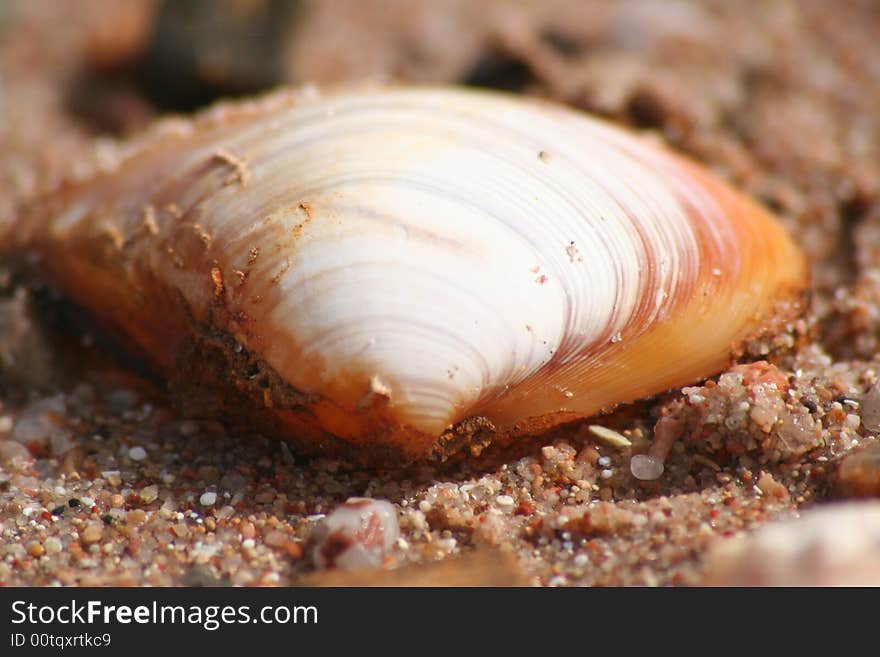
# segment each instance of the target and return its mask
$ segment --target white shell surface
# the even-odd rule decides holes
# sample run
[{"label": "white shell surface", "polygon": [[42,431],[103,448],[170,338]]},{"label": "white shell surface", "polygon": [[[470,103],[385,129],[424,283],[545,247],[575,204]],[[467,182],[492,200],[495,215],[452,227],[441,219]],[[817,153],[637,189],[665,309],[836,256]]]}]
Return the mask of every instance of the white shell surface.
[{"label": "white shell surface", "polygon": [[[580,117],[514,106],[480,95],[410,93],[331,99],[279,115],[275,129],[257,128],[227,146],[254,170],[267,172],[241,192],[230,188],[213,209],[215,234],[230,237],[217,245],[242,262],[253,243],[239,219],[256,197],[308,203],[317,220],[304,227],[294,264],[279,280],[280,295],[266,319],[298,340],[272,342],[263,355],[279,371],[294,372],[301,355],[322,359],[321,379],[332,382],[352,370],[374,373],[389,390],[394,406],[412,426],[437,434],[454,419],[454,411],[472,406],[488,391],[515,386],[552,360],[578,354],[580,345],[620,332],[633,314],[653,256],[647,244],[667,257],[653,283],[657,295],[674,293],[683,263],[696,262],[696,238],[687,217],[662,180],[646,164],[607,144],[610,137],[602,127]],[[290,231],[304,220],[302,211],[272,216]],[[314,380],[288,380],[300,390],[315,390]]]},{"label": "white shell surface", "polygon": [[[257,351],[294,389],[324,397],[352,419],[315,411],[333,434],[349,438],[359,434],[358,415],[370,412],[378,399],[399,425],[432,435],[477,412],[508,428],[520,419],[556,413],[581,415],[708,374],[724,358],[717,344],[698,346],[685,358],[681,344],[669,344],[670,356],[645,363],[642,355],[664,347],[646,340],[632,362],[608,357],[683,314],[686,320],[670,328],[687,332],[719,308],[735,307],[717,339],[722,345],[742,336],[748,322],[767,309],[767,297],[803,275],[801,258],[771,219],[747,203],[744,218],[734,217],[741,202],[676,158],[631,135],[568,109],[496,94],[448,89],[414,89],[340,94],[279,107],[258,121],[243,121],[180,137],[181,148],[171,139],[123,169],[110,196],[94,193],[68,205],[49,230],[59,243],[87,217],[104,216],[125,240],[129,270],[145,270],[182,295],[200,321],[220,294],[230,317],[248,316],[247,332],[233,322],[225,328],[248,350]],[[742,235],[764,229],[752,238],[770,253],[749,254]],[[607,384],[610,379],[630,376],[642,365],[646,382]],[[157,212],[156,230],[143,230],[145,208]],[[204,254],[188,245],[201,230]],[[786,273],[763,275],[788,260]]]}]

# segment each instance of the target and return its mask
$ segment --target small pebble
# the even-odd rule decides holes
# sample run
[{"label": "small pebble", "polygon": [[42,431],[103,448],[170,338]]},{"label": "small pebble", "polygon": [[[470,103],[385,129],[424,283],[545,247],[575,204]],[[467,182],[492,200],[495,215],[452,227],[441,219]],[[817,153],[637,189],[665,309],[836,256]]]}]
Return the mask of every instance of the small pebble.
[{"label": "small pebble", "polygon": [[853,431],[857,430],[860,424],[861,420],[859,416],[852,413],[845,415],[844,426]]},{"label": "small pebble", "polygon": [[54,537],[48,537],[44,542],[43,546],[47,554],[55,554],[60,553],[63,547],[60,540]]},{"label": "small pebble", "polygon": [[62,419],[66,415],[67,407],[63,397],[59,395],[34,401],[27,406],[18,417],[11,430],[11,439],[23,444],[38,444],[53,448],[53,440],[59,449],[58,454],[63,453],[70,443]]},{"label": "small pebble", "polygon": [[28,554],[33,557],[38,558],[44,554],[45,550],[43,545],[36,541],[32,541],[28,543],[26,550]]},{"label": "small pebble", "polygon": [[313,557],[318,568],[374,568],[381,565],[387,552],[395,545],[400,534],[396,508],[388,502],[369,498],[350,498],[318,522],[314,532]]},{"label": "small pebble", "polygon": [[0,463],[9,463],[14,459],[30,459],[31,455],[28,449],[21,443],[10,440],[0,440]]},{"label": "small pebble", "polygon": [[514,498],[508,495],[500,495],[496,497],[496,501],[499,506],[512,507],[515,503]]},{"label": "small pebble", "polygon": [[609,428],[599,425],[589,425],[589,431],[609,445],[622,448],[629,447],[632,445],[630,440],[620,433]]},{"label": "small pebble", "polygon": [[837,495],[843,497],[880,497],[880,442],[874,442],[863,446],[859,447],[841,459],[834,480],[834,490]]},{"label": "small pebble", "polygon": [[632,474],[636,479],[643,480],[656,480],[661,476],[664,470],[664,466],[662,462],[648,455],[634,455],[630,462],[630,469]]},{"label": "small pebble", "polygon": [[880,384],[876,384],[867,391],[861,403],[861,421],[866,430],[872,432],[880,432]]},{"label": "small pebble", "polygon": [[24,547],[17,543],[13,543],[5,546],[4,551],[6,555],[15,559],[22,559],[26,556],[26,551]]},{"label": "small pebble", "polygon": [[285,544],[288,540],[286,535],[282,532],[274,530],[267,533],[264,539],[264,543],[269,546],[274,547],[279,547]]},{"label": "small pebble", "polygon": [[147,458],[147,452],[143,447],[137,446],[129,449],[128,455],[132,460],[137,461],[142,461]]},{"label": "small pebble", "polygon": [[264,491],[258,494],[253,499],[258,503],[262,504],[271,503],[274,499],[276,495],[275,491],[267,490],[269,491]]},{"label": "small pebble", "polygon": [[143,488],[139,493],[139,497],[143,502],[148,504],[154,502],[158,497],[158,487],[154,485]]},{"label": "small pebble", "polygon": [[95,543],[101,540],[103,533],[103,527],[101,523],[91,522],[87,526],[80,534],[80,539],[83,544],[88,545]]},{"label": "small pebble", "polygon": [[146,512],[140,509],[136,509],[131,511],[127,512],[125,519],[127,523],[130,523],[134,525],[139,525],[143,524],[146,520]]},{"label": "small pebble", "polygon": [[217,493],[208,491],[204,493],[200,496],[199,501],[202,506],[212,506],[216,503],[217,497]]},{"label": "small pebble", "polygon": [[790,496],[786,487],[775,480],[770,473],[762,471],[759,476],[756,486],[762,493],[780,500],[788,501]]}]

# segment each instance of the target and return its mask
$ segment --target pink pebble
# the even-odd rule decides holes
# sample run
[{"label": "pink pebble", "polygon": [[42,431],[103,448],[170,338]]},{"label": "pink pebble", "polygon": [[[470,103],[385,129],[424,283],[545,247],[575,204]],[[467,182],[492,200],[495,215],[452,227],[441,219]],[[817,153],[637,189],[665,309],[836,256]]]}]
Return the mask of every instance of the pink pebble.
[{"label": "pink pebble", "polygon": [[389,502],[367,498],[349,498],[346,502],[335,509],[318,523],[314,531],[313,557],[317,568],[373,568],[381,566],[385,555],[396,542],[400,535],[396,508]]}]

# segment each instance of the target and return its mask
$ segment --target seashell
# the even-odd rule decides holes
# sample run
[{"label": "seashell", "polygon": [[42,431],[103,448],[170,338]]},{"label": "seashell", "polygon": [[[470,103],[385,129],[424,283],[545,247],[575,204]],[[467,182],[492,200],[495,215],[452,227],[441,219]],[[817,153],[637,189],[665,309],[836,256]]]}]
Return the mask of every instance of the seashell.
[{"label": "seashell", "polygon": [[378,461],[409,460],[471,444],[476,449],[488,437],[532,433],[714,374],[730,362],[732,350],[776,314],[781,301],[794,313],[807,276],[804,258],[772,216],[701,167],[616,127],[561,106],[496,93],[437,88],[416,88],[321,94],[285,92],[246,103],[217,106],[191,121],[166,122],[88,180],[66,183],[28,210],[6,245],[27,256],[35,271],[141,351],[186,398],[205,398],[214,412],[245,416],[261,431],[286,437],[304,451]]}]

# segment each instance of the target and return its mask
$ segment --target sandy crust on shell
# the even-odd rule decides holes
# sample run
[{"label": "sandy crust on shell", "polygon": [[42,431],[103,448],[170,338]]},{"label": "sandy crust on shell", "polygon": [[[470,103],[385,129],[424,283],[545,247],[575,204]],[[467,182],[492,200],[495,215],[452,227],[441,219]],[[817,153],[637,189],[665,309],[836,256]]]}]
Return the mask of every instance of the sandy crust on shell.
[{"label": "sandy crust on shell", "polygon": [[430,457],[442,460],[463,450],[477,456],[495,435],[495,428],[486,418],[472,417],[453,425],[439,437],[420,433],[406,427],[394,427],[368,434],[362,444],[354,444],[321,429],[309,406],[317,400],[315,396],[297,391],[284,381],[265,361],[246,352],[230,335],[216,331],[198,330],[176,350],[168,383],[169,391],[185,415],[193,417],[221,418],[232,426],[238,426],[267,435],[283,437],[300,455],[336,457],[363,467],[389,467],[405,465],[419,459]]},{"label": "sandy crust on shell", "polygon": [[[310,407],[320,398],[294,389],[263,360],[245,350],[230,334],[197,324],[190,318],[190,334],[175,348],[167,381],[169,392],[185,416],[200,418],[221,418],[230,425],[285,439],[300,455],[334,457],[361,467],[399,467],[424,459],[444,461],[453,456],[465,454],[476,457],[490,444],[505,445],[516,439],[539,435],[564,423],[585,420],[572,413],[559,413],[521,420],[509,431],[499,431],[489,419],[481,416],[471,416],[451,426],[439,436],[422,433],[408,427],[388,426],[365,436],[363,442],[352,443],[321,429]],[[798,290],[784,295],[774,303],[772,315],[755,318],[755,328],[742,343],[730,347],[730,366],[745,357],[766,358],[757,346],[781,334],[793,331],[791,321],[802,314],[807,304],[808,291]],[[611,413],[622,404],[638,400],[626,400],[601,410],[600,415]],[[214,313],[223,314],[222,305],[214,306]],[[795,334],[798,341],[803,342],[807,336]]]}]

